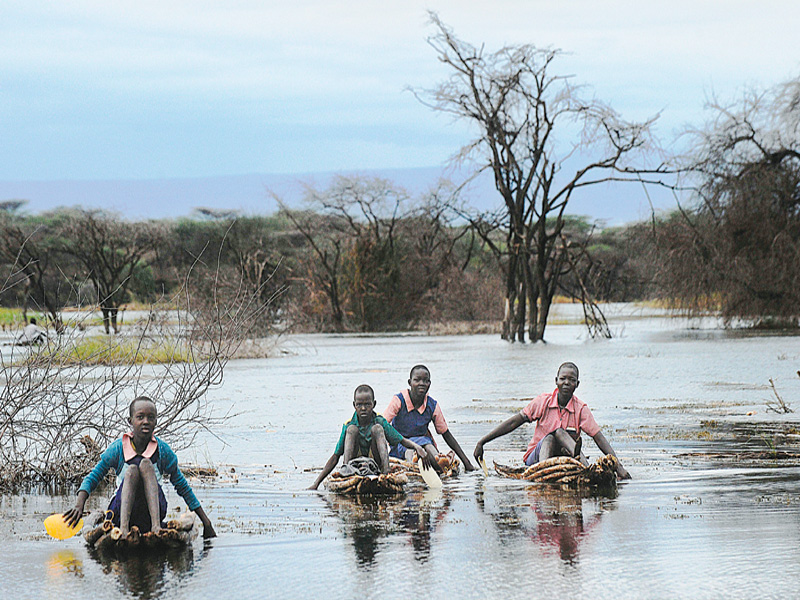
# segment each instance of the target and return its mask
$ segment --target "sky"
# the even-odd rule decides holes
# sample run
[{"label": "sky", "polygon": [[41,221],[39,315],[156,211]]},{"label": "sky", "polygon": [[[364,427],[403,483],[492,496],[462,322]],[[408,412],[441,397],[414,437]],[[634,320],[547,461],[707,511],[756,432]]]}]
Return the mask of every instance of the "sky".
[{"label": "sky", "polygon": [[0,181],[94,180],[202,177],[254,173],[300,173],[441,166],[472,136],[469,127],[423,106],[407,88],[430,88],[448,75],[425,39],[435,32],[426,11],[433,10],[464,40],[492,51],[508,44],[530,43],[566,51],[553,68],[585,85],[627,119],[644,119],[660,112],[657,133],[667,147],[687,125],[701,125],[708,96],[734,100],[745,86],[767,87],[800,75],[800,3],[783,0],[726,1],[470,0],[293,0],[287,1],[139,0],[44,2],[33,0],[3,0],[0,10]]}]

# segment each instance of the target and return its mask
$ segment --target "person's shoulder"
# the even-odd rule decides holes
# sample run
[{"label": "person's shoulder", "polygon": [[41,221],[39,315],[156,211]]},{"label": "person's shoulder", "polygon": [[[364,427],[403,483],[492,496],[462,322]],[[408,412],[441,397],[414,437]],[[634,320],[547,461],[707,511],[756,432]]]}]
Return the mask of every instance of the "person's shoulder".
[{"label": "person's shoulder", "polygon": [[158,447],[159,453],[161,456],[162,452],[166,452],[170,454],[175,455],[175,453],[167,442],[157,436],[154,436],[156,440]]},{"label": "person's shoulder", "polygon": [[539,404],[545,404],[551,400],[553,396],[553,392],[542,392],[530,400],[529,405]]},{"label": "person's shoulder", "polygon": [[112,452],[121,451],[123,443],[122,436],[110,443],[106,450]]}]

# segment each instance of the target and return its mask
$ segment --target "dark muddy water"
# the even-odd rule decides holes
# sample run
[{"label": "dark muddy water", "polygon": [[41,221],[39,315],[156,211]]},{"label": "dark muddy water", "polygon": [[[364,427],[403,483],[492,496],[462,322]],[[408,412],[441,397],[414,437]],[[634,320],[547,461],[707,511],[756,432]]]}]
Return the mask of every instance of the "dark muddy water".
[{"label": "dark muddy water", "polygon": [[[229,364],[224,384],[211,395],[217,410],[237,413],[213,436],[203,435],[194,448],[178,453],[183,462],[213,463],[223,474],[213,483],[194,482],[195,490],[218,529],[219,538],[181,553],[121,561],[93,557],[78,538],[60,542],[47,538],[40,523],[45,515],[71,506],[72,497],[40,495],[8,496],[0,498],[0,535],[4,550],[0,565],[0,597],[5,598],[335,598],[386,598],[424,596],[446,598],[582,597],[607,598],[788,598],[800,595],[800,465],[783,460],[734,461],[743,451],[798,450],[792,414],[785,417],[766,412],[766,402],[774,398],[768,379],[791,406],[800,410],[800,337],[729,334],[710,325],[629,313],[613,322],[618,338],[588,342],[577,325],[551,326],[548,345],[507,345],[492,336],[442,337],[297,336],[284,341],[285,356]],[[620,486],[614,498],[589,498],[476,473],[446,481],[440,492],[413,485],[405,496],[361,503],[306,489],[333,450],[342,423],[352,414],[352,390],[363,381],[377,389],[379,411],[404,385],[411,365],[425,362],[433,372],[431,394],[440,401],[451,429],[468,454],[483,433],[525,405],[525,399],[552,388],[556,367],[567,359],[581,366],[580,396],[590,407],[634,479]],[[518,463],[534,427],[527,426],[486,446],[487,460]],[[590,439],[584,442],[591,459],[598,453]],[[177,496],[166,486],[171,506],[177,506]],[[107,501],[98,494],[91,499],[95,507]]]}]

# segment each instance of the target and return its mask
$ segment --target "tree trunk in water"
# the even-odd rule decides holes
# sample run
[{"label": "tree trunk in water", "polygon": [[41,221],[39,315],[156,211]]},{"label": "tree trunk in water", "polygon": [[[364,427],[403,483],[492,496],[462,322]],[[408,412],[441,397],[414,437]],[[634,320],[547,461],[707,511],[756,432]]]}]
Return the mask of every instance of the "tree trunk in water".
[{"label": "tree trunk in water", "polygon": [[515,306],[517,298],[516,269],[517,257],[512,254],[509,258],[508,272],[506,278],[505,305],[501,331],[501,339],[513,342],[515,338],[514,315],[515,317]]},{"label": "tree trunk in water", "polygon": [[517,340],[521,343],[525,343],[525,330],[527,299],[525,282],[523,278],[520,278],[515,326]]},{"label": "tree trunk in water", "polygon": [[102,318],[104,329],[106,334],[110,333],[109,315],[109,311],[106,307],[101,307]]}]

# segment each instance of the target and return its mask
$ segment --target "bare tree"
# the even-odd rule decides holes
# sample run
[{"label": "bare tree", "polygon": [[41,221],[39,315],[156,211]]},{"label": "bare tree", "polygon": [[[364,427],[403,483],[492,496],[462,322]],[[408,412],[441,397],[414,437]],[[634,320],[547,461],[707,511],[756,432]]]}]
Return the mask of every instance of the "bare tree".
[{"label": "bare tree", "polygon": [[708,106],[713,116],[703,129],[693,131],[697,143],[682,165],[696,182],[696,209],[682,209],[680,214],[661,225],[661,242],[664,260],[661,281],[668,291],[692,310],[707,309],[710,300],[717,304],[726,319],[741,318],[797,325],[800,301],[800,79],[795,79],[765,91],[749,90],[735,103],[726,105],[713,98]]},{"label": "bare tree", "polygon": [[[87,356],[80,352],[86,334],[74,330],[39,348],[12,348],[6,353],[0,352],[0,490],[33,484],[60,485],[77,483],[96,462],[102,449],[122,433],[127,417],[127,405],[137,396],[146,395],[154,399],[159,409],[159,432],[179,449],[187,447],[199,431],[212,429],[225,415],[215,414],[206,402],[206,391],[221,383],[226,364],[243,341],[252,321],[261,318],[265,307],[258,290],[253,291],[242,285],[240,296],[225,295],[224,301],[197,305],[191,295],[191,272],[180,290],[161,307],[156,304],[136,326],[137,336],[115,337],[105,346]],[[140,359],[154,345],[174,349],[174,354],[158,364],[148,364]],[[108,354],[121,358],[108,361]]]},{"label": "bare tree", "polygon": [[450,228],[451,219],[445,198],[451,202],[455,191],[442,184],[415,202],[406,191],[381,178],[337,177],[325,191],[308,186],[306,193],[307,211],[290,211],[276,198],[288,218],[306,240],[316,261],[309,267],[311,288],[320,286],[328,297],[334,330],[354,329],[372,331],[409,327],[418,319],[431,292],[438,284],[441,274],[448,265],[454,246],[466,230]]},{"label": "bare tree", "polygon": [[[457,38],[434,12],[429,15],[437,31],[429,40],[440,61],[450,68],[452,76],[431,90],[414,91],[418,98],[432,108],[478,126],[479,134],[458,153],[457,160],[476,160],[479,172],[489,170],[503,202],[502,210],[469,217],[482,237],[503,259],[505,281],[502,338],[524,341],[526,331],[531,342],[543,340],[549,311],[560,278],[569,268],[568,247],[561,243],[565,211],[575,190],[611,180],[639,181],[645,170],[631,167],[628,159],[651,146],[649,129],[654,119],[639,123],[624,121],[611,107],[596,100],[583,100],[581,90],[570,83],[570,79],[551,72],[560,51],[527,45],[509,46],[491,54]],[[497,232],[503,232],[503,240],[497,239]]]}]

